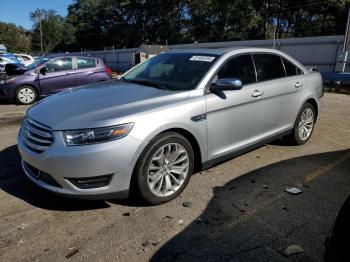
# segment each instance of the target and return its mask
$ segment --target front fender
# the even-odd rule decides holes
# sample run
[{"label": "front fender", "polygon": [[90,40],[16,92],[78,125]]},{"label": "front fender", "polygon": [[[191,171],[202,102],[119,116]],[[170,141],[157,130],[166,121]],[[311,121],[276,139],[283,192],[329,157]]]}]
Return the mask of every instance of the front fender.
[{"label": "front fender", "polygon": [[199,146],[201,155],[202,162],[205,162],[207,159],[207,150],[206,125],[206,121],[201,121],[203,122],[198,122],[197,128],[189,124],[184,123],[180,122],[175,122],[161,125],[156,128],[151,132],[143,139],[136,152],[132,160],[130,169],[133,170],[136,164],[142,153],[149,144],[151,140],[160,134],[168,130],[177,129],[181,129],[188,132],[192,134],[192,135],[196,140]]}]

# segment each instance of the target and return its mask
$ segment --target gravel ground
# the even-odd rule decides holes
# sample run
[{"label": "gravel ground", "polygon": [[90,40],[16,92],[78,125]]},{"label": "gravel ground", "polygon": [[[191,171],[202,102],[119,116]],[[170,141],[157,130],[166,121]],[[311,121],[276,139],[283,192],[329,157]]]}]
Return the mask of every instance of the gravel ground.
[{"label": "gravel ground", "polygon": [[[299,147],[287,146],[277,141],[193,176],[186,190],[176,200],[161,206],[149,207],[140,205],[137,201],[79,201],[56,196],[40,189],[25,178],[20,169],[16,140],[17,132],[26,107],[0,103],[0,261],[148,261],[166,261],[170,260],[189,261],[321,261],[324,250],[324,240],[342,203],[350,191],[350,95],[325,94],[322,109],[313,136],[307,144]],[[291,244],[300,245],[305,252],[285,257],[282,252]],[[288,186],[296,186],[302,190],[301,194],[291,195],[284,191]]]}]

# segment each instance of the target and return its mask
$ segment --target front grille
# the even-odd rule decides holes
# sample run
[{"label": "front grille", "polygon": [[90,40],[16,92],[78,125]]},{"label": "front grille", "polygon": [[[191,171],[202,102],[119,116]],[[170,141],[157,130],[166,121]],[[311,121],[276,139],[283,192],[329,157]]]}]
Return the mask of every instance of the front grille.
[{"label": "front grille", "polygon": [[40,180],[52,186],[62,188],[60,184],[57,183],[55,179],[45,172],[42,171],[36,168],[25,162],[23,163],[25,168],[31,177],[32,177],[37,180]]},{"label": "front grille", "polygon": [[22,128],[22,139],[24,143],[28,148],[36,153],[41,153],[50,147],[53,142],[53,135],[52,131],[49,127],[39,123],[31,119],[27,118],[24,122]]}]

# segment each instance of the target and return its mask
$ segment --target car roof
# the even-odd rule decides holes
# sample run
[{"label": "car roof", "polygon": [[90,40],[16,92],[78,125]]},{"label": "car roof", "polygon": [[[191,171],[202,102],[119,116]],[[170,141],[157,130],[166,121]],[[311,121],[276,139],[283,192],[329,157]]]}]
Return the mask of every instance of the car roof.
[{"label": "car roof", "polygon": [[227,52],[239,49],[240,48],[192,48],[188,49],[174,49],[166,52],[175,53],[193,53],[208,54],[217,55],[221,55]]},{"label": "car roof", "polygon": [[279,54],[283,53],[278,50],[270,48],[250,47],[240,46],[242,47],[235,47],[215,48],[200,48],[180,49],[174,49],[167,52],[176,53],[198,53],[205,54],[220,55],[218,56],[231,52],[236,51],[253,52],[251,53],[258,52],[263,52]]},{"label": "car roof", "polygon": [[80,55],[66,54],[68,55],[59,55],[61,56],[53,55],[48,55],[44,57],[51,59],[56,58],[70,57],[74,57],[85,58],[96,59],[101,60],[101,58],[92,56]]},{"label": "car roof", "polygon": [[299,62],[289,55],[283,52],[276,49],[269,48],[251,47],[246,47],[242,46],[241,47],[237,47],[215,48],[201,48],[179,49],[174,49],[166,52],[166,53],[170,52],[171,53],[187,53],[202,54],[213,55],[222,56],[226,54],[230,55],[230,53],[234,54],[235,53],[239,54],[240,53],[268,53],[282,56],[283,57],[287,58],[295,64],[305,72],[309,71]]}]

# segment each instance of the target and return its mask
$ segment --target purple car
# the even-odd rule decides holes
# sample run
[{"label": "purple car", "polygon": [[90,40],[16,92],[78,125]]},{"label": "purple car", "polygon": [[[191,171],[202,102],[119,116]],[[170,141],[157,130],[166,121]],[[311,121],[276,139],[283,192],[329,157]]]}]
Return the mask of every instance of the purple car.
[{"label": "purple car", "polygon": [[0,99],[15,100],[21,104],[32,104],[39,97],[43,97],[71,88],[91,83],[109,80],[112,79],[112,72],[110,68],[106,66],[102,59],[90,57],[69,56],[50,58],[44,57],[27,66],[26,70],[13,68],[6,70],[7,75],[0,78]]}]

